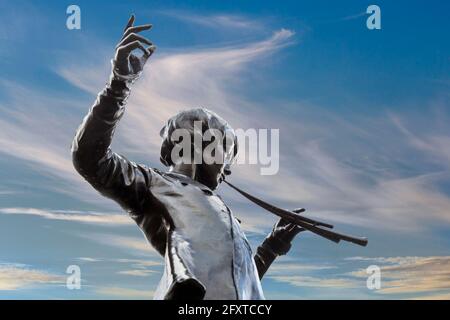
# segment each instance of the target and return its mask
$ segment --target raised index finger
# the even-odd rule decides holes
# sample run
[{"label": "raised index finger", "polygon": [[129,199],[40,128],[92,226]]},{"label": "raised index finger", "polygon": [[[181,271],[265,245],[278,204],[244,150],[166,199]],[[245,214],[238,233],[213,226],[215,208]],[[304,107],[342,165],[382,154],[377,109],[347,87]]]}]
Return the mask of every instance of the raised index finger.
[{"label": "raised index finger", "polygon": [[135,17],[133,13],[127,23],[126,28],[125,26],[124,32],[126,32],[128,28],[129,28],[133,25],[135,18]]}]

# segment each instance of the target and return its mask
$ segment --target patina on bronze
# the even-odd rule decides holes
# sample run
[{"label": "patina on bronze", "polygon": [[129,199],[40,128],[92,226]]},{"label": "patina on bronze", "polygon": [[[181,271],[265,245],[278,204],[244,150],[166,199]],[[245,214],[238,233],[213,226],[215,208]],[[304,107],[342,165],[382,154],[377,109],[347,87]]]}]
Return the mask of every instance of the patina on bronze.
[{"label": "patina on bronze", "polygon": [[[306,229],[336,241],[341,239],[346,240],[351,238],[320,228],[333,226],[294,214],[303,210],[284,211],[247,194],[249,198],[270,211],[282,217],[254,254],[238,220],[215,190],[222,181],[223,176],[230,173],[229,164],[172,163],[169,156],[174,145],[170,135],[171,130],[179,127],[190,130],[194,121],[201,121],[207,129],[211,127],[224,133],[233,131],[227,122],[211,111],[201,108],[183,111],[171,118],[162,131],[163,141],[159,158],[170,169],[166,172],[135,163],[111,150],[111,144],[117,126],[124,113],[132,84],[139,78],[147,61],[155,50],[155,45],[138,33],[150,29],[151,25],[134,26],[134,16],[132,16],[126,26],[122,37],[116,47],[110,79],[105,88],[100,92],[76,133],[71,150],[74,167],[83,178],[102,195],[111,199],[120,205],[138,225],[151,245],[164,257],[165,267],[163,275],[154,295],[154,299],[264,299],[260,280],[276,257],[287,253],[295,236]],[[237,152],[237,143],[226,151],[232,161]],[[133,54],[136,49],[142,51],[142,55]]]}]

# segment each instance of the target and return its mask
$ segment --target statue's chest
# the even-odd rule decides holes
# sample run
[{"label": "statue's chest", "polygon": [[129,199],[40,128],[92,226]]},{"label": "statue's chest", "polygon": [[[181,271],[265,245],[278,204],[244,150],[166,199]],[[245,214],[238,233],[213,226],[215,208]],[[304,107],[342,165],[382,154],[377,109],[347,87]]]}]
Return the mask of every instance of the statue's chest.
[{"label": "statue's chest", "polygon": [[165,208],[172,219],[176,228],[196,228],[203,231],[212,230],[225,232],[231,230],[231,224],[234,218],[231,212],[221,198],[210,190],[197,185],[184,183],[176,180],[162,183],[152,186],[152,194]]}]

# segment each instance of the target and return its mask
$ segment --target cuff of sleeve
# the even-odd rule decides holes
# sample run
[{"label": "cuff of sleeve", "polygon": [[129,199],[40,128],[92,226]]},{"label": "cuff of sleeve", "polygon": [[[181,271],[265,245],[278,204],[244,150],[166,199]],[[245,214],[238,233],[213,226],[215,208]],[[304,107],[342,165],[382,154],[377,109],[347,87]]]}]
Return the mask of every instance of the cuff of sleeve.
[{"label": "cuff of sleeve", "polygon": [[142,72],[142,71],[139,72],[135,74],[126,75],[120,74],[119,70],[115,67],[116,64],[114,60],[115,59],[111,60],[112,70],[112,78],[115,78],[113,79],[121,81],[127,84],[128,86],[132,84],[141,76]]},{"label": "cuff of sleeve", "polygon": [[265,264],[274,260],[278,255],[269,247],[264,243],[258,247],[257,250],[257,254],[260,258],[263,263]]},{"label": "cuff of sleeve", "polygon": [[276,255],[285,255],[290,250],[291,246],[291,244],[284,241],[276,237],[270,236],[266,238],[262,245],[266,250],[270,250],[271,251]]},{"label": "cuff of sleeve", "polygon": [[142,72],[136,74],[128,75],[123,75],[119,73],[118,69],[114,67],[115,65],[114,60],[111,60],[112,70],[109,81],[106,88],[106,94],[111,97],[118,99],[118,100],[124,104],[129,95],[131,86],[140,76]]}]

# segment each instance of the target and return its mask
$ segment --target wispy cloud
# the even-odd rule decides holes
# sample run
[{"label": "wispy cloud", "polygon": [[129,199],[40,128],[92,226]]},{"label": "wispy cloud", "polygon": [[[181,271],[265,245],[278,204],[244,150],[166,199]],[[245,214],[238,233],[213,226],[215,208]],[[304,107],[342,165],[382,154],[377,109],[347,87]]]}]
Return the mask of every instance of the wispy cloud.
[{"label": "wispy cloud", "polygon": [[412,300],[450,300],[450,293],[448,292],[443,292],[445,293],[440,293],[428,295],[424,295],[413,298]]},{"label": "wispy cloud", "polygon": [[23,165],[37,172],[42,176],[51,178],[53,183],[39,185],[43,189],[65,194],[102,203],[98,196],[92,198],[92,193],[73,168],[70,152],[70,145],[79,119],[73,117],[73,111],[78,108],[76,101],[71,101],[58,95],[50,95],[31,87],[26,87],[11,81],[0,80],[0,86],[6,94],[0,102],[0,153],[18,159],[17,166]]},{"label": "wispy cloud", "polygon": [[364,11],[362,12],[350,15],[345,16],[341,18],[336,19],[336,21],[346,21],[351,20],[358,19],[362,17],[367,15],[368,14]]},{"label": "wispy cloud", "polygon": [[300,287],[309,287],[320,288],[324,287],[333,288],[351,288],[360,287],[360,284],[350,277],[339,275],[318,275],[325,271],[329,271],[337,268],[338,267],[326,264],[315,264],[305,263],[298,261],[288,261],[279,261],[271,266],[267,273],[266,277],[276,281],[286,283],[293,286]]},{"label": "wispy cloud", "polygon": [[21,215],[33,215],[52,220],[60,220],[64,221],[99,224],[107,226],[110,225],[132,225],[133,221],[124,214],[107,214],[92,212],[57,210],[47,210],[32,208],[0,208],[0,214]]},{"label": "wispy cloud", "polygon": [[[260,194],[283,205],[308,207],[314,216],[346,224],[407,231],[423,228],[440,221],[448,222],[447,209],[450,205],[449,196],[436,187],[441,179],[448,179],[448,173],[431,171],[413,175],[396,175],[397,165],[403,166],[418,153],[429,151],[436,155],[436,161],[448,163],[448,142],[445,133],[428,138],[421,138],[419,133],[411,134],[399,115],[390,117],[393,122],[361,118],[351,123],[330,113],[326,114],[314,106],[290,102],[286,104],[300,114],[314,108],[318,117],[306,117],[300,128],[296,119],[287,118],[255,104],[233,91],[231,84],[242,84],[242,76],[258,63],[267,63],[272,54],[292,43],[294,32],[282,28],[266,39],[237,46],[212,47],[165,54],[163,47],[149,64],[143,78],[134,86],[127,111],[117,131],[115,149],[136,160],[155,159],[149,166],[157,166],[160,143],[159,130],[166,120],[182,108],[203,106],[213,109],[230,121],[234,127],[247,128],[276,127],[281,128],[282,171],[275,177],[260,177],[258,168],[237,166],[233,178],[249,188],[257,188]],[[22,108],[26,103],[18,98],[12,100],[14,112],[0,122],[0,151],[39,166],[39,170],[62,179],[67,187],[57,190],[91,201],[107,204],[111,202],[97,195],[73,170],[68,150],[68,146],[84,111],[77,105],[79,117],[56,114],[47,109],[66,104],[69,111],[75,107],[57,98],[49,98],[10,83],[3,83],[13,97],[34,97],[36,113]],[[100,90],[109,66],[107,56],[86,65],[66,63],[57,70],[60,75],[75,86],[92,94]],[[255,221],[248,229],[259,232],[271,224],[255,215],[248,215],[247,221]],[[45,123],[46,130],[31,129],[24,132],[23,128],[41,128]],[[285,107],[285,102],[274,101],[273,104]],[[382,131],[390,132],[387,140]],[[241,201],[236,194],[232,200]],[[396,165],[399,157],[403,163]],[[252,114],[258,114],[257,120]]]},{"label": "wispy cloud", "polygon": [[332,265],[322,264],[307,264],[300,262],[278,262],[271,266],[268,272],[268,275],[277,275],[285,273],[300,272],[307,272],[323,270],[335,269],[337,267]]},{"label": "wispy cloud", "polygon": [[150,274],[153,273],[157,272],[153,270],[134,269],[130,270],[125,270],[117,272],[119,274],[131,276],[146,277]]},{"label": "wispy cloud", "polygon": [[105,258],[83,257],[78,257],[77,259],[81,261],[92,263],[99,262],[118,263],[122,263],[134,268],[144,269],[149,267],[160,266],[164,265],[163,261],[157,260],[159,261],[148,259],[141,259],[119,258]]},{"label": "wispy cloud", "polygon": [[[76,259],[86,263],[104,263],[113,264],[122,267],[123,265],[126,269],[118,271],[117,270],[117,274],[122,275],[136,277],[147,277],[155,273],[159,275],[161,266],[164,266],[164,262],[161,258],[157,261],[150,258],[142,259],[115,258],[100,258],[84,257],[80,257]],[[133,242],[130,247],[135,250],[137,242],[133,238]],[[122,248],[130,244],[129,238],[123,245],[120,245]],[[147,248],[142,247],[143,251],[147,252]],[[123,241],[123,238],[119,239]]]},{"label": "wispy cloud", "polygon": [[104,233],[97,233],[93,234],[85,234],[79,235],[84,238],[93,240],[104,245],[116,247],[121,249],[128,253],[133,253],[139,256],[144,256],[152,258],[161,258],[158,252],[146,241],[144,236],[141,238]]},{"label": "wispy cloud", "polygon": [[116,259],[115,261],[117,262],[130,264],[130,266],[137,268],[143,269],[144,268],[159,266],[163,266],[164,265],[163,261],[159,260],[158,261],[154,260],[144,259],[146,260],[140,259]]},{"label": "wispy cloud", "polygon": [[89,257],[78,257],[77,260],[85,262],[98,262],[102,261],[102,259]]},{"label": "wispy cloud", "polygon": [[351,288],[360,287],[360,284],[351,279],[327,277],[323,278],[306,276],[292,275],[279,275],[275,276],[270,277],[277,281],[286,283],[294,286],[301,287],[327,288]]},{"label": "wispy cloud", "polygon": [[215,28],[225,28],[228,32],[231,29],[249,29],[253,31],[256,29],[262,29],[264,26],[260,20],[253,20],[243,16],[232,14],[212,14],[210,15],[198,14],[191,12],[186,11],[168,10],[163,11],[158,11],[157,13],[190,23],[196,24],[204,27]]},{"label": "wispy cloud", "polygon": [[[222,87],[223,81],[236,76],[254,60],[266,56],[288,44],[294,32],[287,30],[280,30],[268,39],[239,46],[207,49],[163,56],[154,60],[148,74],[134,90],[132,97],[134,108],[130,108],[117,139],[118,149],[131,150],[136,154],[147,154],[158,160],[159,140],[158,131],[167,118],[186,105],[196,106],[210,104],[214,101],[224,101],[226,97]],[[73,169],[69,149],[75,130],[81,121],[82,113],[87,111],[90,102],[86,102],[85,109],[80,112],[80,102],[69,100],[57,94],[52,95],[5,80],[0,83],[7,94],[3,102],[0,102],[0,152],[24,161],[24,164],[34,168],[41,173],[57,179],[55,184],[48,184],[46,188],[85,200],[105,205],[111,203],[93,192],[91,187],[86,184]],[[100,90],[107,74],[109,57],[104,56],[93,69],[92,64],[86,65],[65,63],[58,71],[60,75],[76,86],[93,94]],[[158,107],[158,112],[148,112],[148,103]],[[81,116],[73,116],[77,112]],[[99,68],[105,71],[98,72]]]},{"label": "wispy cloud", "polygon": [[0,189],[0,196],[3,196],[10,195],[18,193],[18,192],[14,190]]},{"label": "wispy cloud", "polygon": [[430,132],[420,135],[414,132],[409,128],[405,124],[402,118],[396,114],[390,113],[389,118],[404,136],[409,144],[429,157],[429,159],[436,163],[445,165],[450,170],[450,131],[446,128],[443,129],[435,126],[431,127],[431,131],[440,130],[437,132]]},{"label": "wispy cloud", "polygon": [[96,293],[101,296],[104,296],[110,299],[142,299],[147,300],[152,299],[154,292],[149,290],[139,289],[120,287],[115,287],[111,286],[109,287],[100,287],[95,289]]},{"label": "wispy cloud", "polygon": [[[397,111],[368,116],[358,113],[359,104],[355,101],[352,116],[337,114],[334,107],[290,99],[278,100],[267,90],[260,90],[260,105],[245,95],[246,88],[255,84],[252,80],[261,75],[259,69],[275,60],[278,52],[296,43],[294,30],[282,29],[267,37],[269,26],[264,21],[231,14],[200,15],[192,12],[166,11],[167,15],[189,24],[205,27],[211,32],[239,34],[239,45],[219,45],[179,49],[161,47],[148,64],[143,77],[133,88],[125,116],[118,128],[113,148],[134,160],[158,166],[160,139],[158,133],[165,121],[181,109],[202,106],[212,109],[222,115],[236,128],[281,128],[281,171],[274,177],[261,177],[256,166],[236,166],[230,178],[238,184],[286,208],[305,206],[311,216],[350,225],[376,229],[380,237],[390,231],[421,236],[434,227],[448,228],[450,201],[447,185],[450,177],[450,147],[447,105],[438,116],[422,115],[432,107],[424,106],[414,124],[407,105],[387,107]],[[75,94],[71,97],[51,90],[2,79],[0,85],[3,94],[0,103],[0,154],[17,159],[17,167],[24,166],[54,182],[37,186],[101,206],[100,212],[114,205],[95,192],[73,169],[69,149],[76,128],[108,76],[113,44],[85,38],[75,54],[53,51],[56,63],[51,68],[70,84],[91,96],[89,101]],[[364,258],[368,262],[382,265],[383,281],[380,293],[389,298],[401,294],[415,297],[448,297],[448,257],[395,257],[391,258]],[[365,285],[365,269],[349,272],[328,264],[281,263],[277,261],[268,272],[268,278],[300,288],[359,288]],[[119,263],[121,278],[149,276],[163,261],[143,237],[130,237],[121,233],[80,234],[85,239],[116,248],[121,253],[138,259],[113,259],[105,257],[80,257],[79,263]],[[9,215],[24,214],[51,220],[114,226],[134,224],[126,215],[104,214],[92,211],[73,211],[30,208],[2,208],[0,213]],[[24,266],[0,267],[0,288],[18,288],[57,281],[56,275]],[[245,230],[260,233],[267,231],[275,218],[266,216],[234,194],[221,189],[227,196]],[[4,29],[0,31],[0,39],[17,42],[29,38],[24,16],[15,11],[11,28],[16,29],[12,40]],[[146,297],[152,293],[134,288],[100,287],[97,293],[111,297]],[[337,19],[343,21],[362,18],[364,12]],[[247,29],[252,33],[252,41],[240,37]],[[1,48],[0,55],[12,56],[11,51]],[[9,196],[9,188],[0,193],[2,200]]]},{"label": "wispy cloud", "polygon": [[[450,293],[450,256],[425,256],[421,257],[405,256],[397,256],[395,257],[352,257],[341,260],[334,260],[333,265],[321,264],[311,264],[293,260],[279,261],[270,268],[266,276],[272,280],[288,284],[298,288],[327,288],[329,292],[341,292],[367,298],[396,298],[401,297],[411,299],[446,299]],[[366,288],[366,282],[369,276],[365,268],[370,265],[376,265],[380,267],[381,273],[381,288],[376,290],[370,290]],[[327,298],[321,291],[306,294],[306,297]],[[359,265],[364,265],[364,267],[354,270]]]},{"label": "wispy cloud", "polygon": [[[375,292],[382,294],[419,294],[419,298],[423,296],[423,292],[438,296],[439,295],[450,294],[450,256],[431,256],[429,257],[397,257],[361,258],[355,257],[354,260],[370,261],[380,266],[381,270],[381,289]],[[367,274],[365,270],[359,270],[349,274],[359,278],[367,278]]]},{"label": "wispy cloud", "polygon": [[355,20],[363,18],[365,16],[370,16],[364,11],[361,12],[352,14],[350,14],[338,17],[333,17],[322,19],[318,19],[316,22],[319,24],[328,24],[341,23],[343,22]]},{"label": "wispy cloud", "polygon": [[0,290],[16,290],[33,286],[54,285],[59,285],[65,283],[65,277],[61,275],[53,274],[46,271],[31,268],[28,266],[21,264],[10,264],[0,263]]}]

